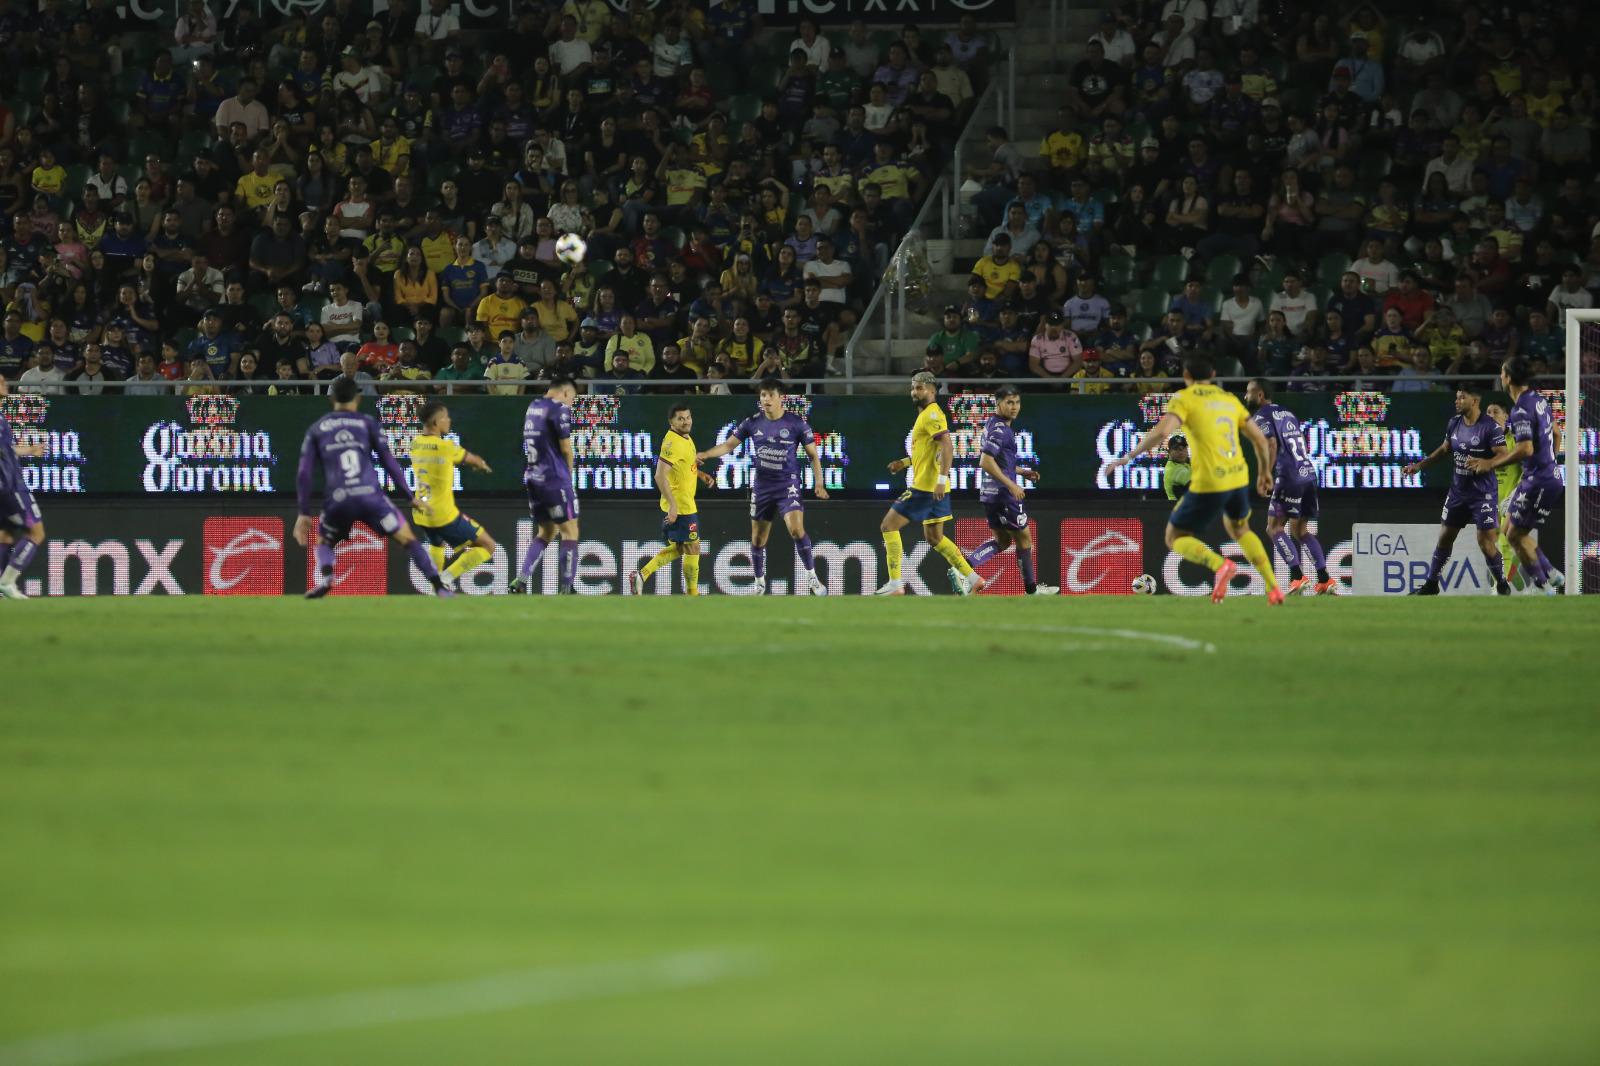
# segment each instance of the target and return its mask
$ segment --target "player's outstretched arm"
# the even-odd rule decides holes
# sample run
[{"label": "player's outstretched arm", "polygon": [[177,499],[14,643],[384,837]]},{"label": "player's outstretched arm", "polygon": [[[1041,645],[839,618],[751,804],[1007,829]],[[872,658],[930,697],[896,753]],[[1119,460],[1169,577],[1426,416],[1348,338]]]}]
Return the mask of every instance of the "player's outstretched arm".
[{"label": "player's outstretched arm", "polygon": [[469,451],[464,454],[462,460],[462,464],[484,473],[492,473],[492,469],[488,463],[480,456]]},{"label": "player's outstretched arm", "polygon": [[1015,469],[1018,477],[1038,484],[1041,479],[1039,472],[1033,468],[1020,466]]},{"label": "player's outstretched arm", "polygon": [[903,457],[892,461],[886,466],[891,473],[898,473],[903,471],[911,466],[912,460],[908,457]]},{"label": "player's outstretched arm", "polygon": [[708,460],[720,458],[734,452],[744,441],[736,434],[730,434],[723,442],[709,449],[696,454],[695,459],[697,463]]},{"label": "player's outstretched arm", "polygon": [[1402,474],[1409,476],[1415,474],[1435,462],[1448,452],[1450,446],[1447,440],[1438,445],[1435,449],[1422,459],[1409,464],[1402,468]]},{"label": "player's outstretched arm", "polygon": [[1519,441],[1514,448],[1498,453],[1491,459],[1476,458],[1468,460],[1468,468],[1474,473],[1488,473],[1510,464],[1523,461],[1532,457],[1534,450],[1533,441]]},{"label": "player's outstretched arm", "polygon": [[804,446],[812,467],[814,482],[814,495],[821,500],[829,500],[829,494],[824,484],[823,470],[818,447],[814,441]]},{"label": "player's outstretched arm", "polygon": [[1175,414],[1169,411],[1147,432],[1133,450],[1110,461],[1107,465],[1112,468],[1122,467],[1127,465],[1140,455],[1145,453],[1163,442],[1182,425],[1181,419]]},{"label": "player's outstretched arm", "polygon": [[403,471],[389,447],[386,436],[380,431],[375,437],[375,449],[381,464],[393,482],[397,490],[410,506],[414,501],[414,497],[405,480]]}]

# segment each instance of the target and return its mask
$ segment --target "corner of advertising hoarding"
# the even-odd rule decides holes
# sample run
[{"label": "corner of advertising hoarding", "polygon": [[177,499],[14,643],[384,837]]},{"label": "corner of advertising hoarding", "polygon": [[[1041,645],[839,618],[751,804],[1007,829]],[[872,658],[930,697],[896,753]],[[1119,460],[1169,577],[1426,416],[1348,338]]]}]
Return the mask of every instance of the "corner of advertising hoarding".
[{"label": "corner of advertising hoarding", "polygon": [[[1600,348],[1600,309],[1566,309],[1566,322],[1564,470],[1563,528],[1565,545],[1566,592],[1570,595],[1583,595],[1587,582],[1586,561],[1600,569],[1600,561],[1592,558],[1600,554],[1600,531],[1595,532],[1596,540],[1592,546],[1584,541],[1583,507],[1586,501],[1600,509],[1600,485],[1584,483],[1583,444],[1590,428],[1585,419],[1582,370],[1584,326]],[[1591,378],[1591,387],[1600,392],[1600,379]],[[1600,395],[1590,400],[1600,404]]]}]

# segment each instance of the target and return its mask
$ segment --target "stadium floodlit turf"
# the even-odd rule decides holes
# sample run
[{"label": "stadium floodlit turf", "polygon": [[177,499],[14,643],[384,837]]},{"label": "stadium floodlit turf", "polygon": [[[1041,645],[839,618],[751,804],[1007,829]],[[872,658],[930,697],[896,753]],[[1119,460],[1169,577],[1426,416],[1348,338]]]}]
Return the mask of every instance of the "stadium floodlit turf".
[{"label": "stadium floodlit turf", "polygon": [[138,1066],[814,1064],[1593,1064],[1600,1048],[1600,733],[1595,658],[1600,601],[1515,598],[1209,604],[1173,599],[498,599],[92,601],[0,604],[9,660],[0,732],[0,1065],[124,1062]]}]

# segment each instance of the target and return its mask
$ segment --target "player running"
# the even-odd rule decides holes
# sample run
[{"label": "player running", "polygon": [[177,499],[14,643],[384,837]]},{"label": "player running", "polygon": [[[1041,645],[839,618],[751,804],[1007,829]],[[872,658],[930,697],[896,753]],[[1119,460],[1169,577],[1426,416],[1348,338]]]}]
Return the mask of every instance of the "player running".
[{"label": "player running", "polygon": [[1474,474],[1486,474],[1517,461],[1522,464],[1522,475],[1508,506],[1509,538],[1534,586],[1553,596],[1560,591],[1551,584],[1551,571],[1537,547],[1533,536],[1561,507],[1564,488],[1556,465],[1553,421],[1548,400],[1531,388],[1534,376],[1526,360],[1515,358],[1507,360],[1501,368],[1501,382],[1514,402],[1508,420],[1515,446],[1491,458],[1469,458],[1468,469]]},{"label": "player running", "polygon": [[692,415],[687,404],[677,403],[669,409],[669,432],[664,436],[654,479],[660,493],[660,506],[664,514],[661,530],[669,544],[639,568],[628,575],[630,593],[642,596],[645,582],[661,567],[678,558],[682,559],[685,590],[689,596],[699,596],[698,582],[700,543],[695,496],[698,482],[712,484],[713,480],[709,475],[696,469],[696,449],[690,434],[692,430]]},{"label": "player running", "polygon": [[798,452],[803,447],[812,467],[815,497],[828,500],[819,452],[810,426],[800,417],[783,410],[784,390],[782,380],[766,377],[758,387],[760,414],[745,418],[722,443],[695,456],[697,462],[729,455],[746,441],[754,441],[755,458],[750,503],[752,552],[757,596],[767,592],[766,551],[774,516],[781,517],[797,549],[811,593],[824,596],[828,590],[815,572],[812,540],[806,535]]},{"label": "player running", "polygon": [[1327,570],[1325,552],[1317,537],[1308,530],[1308,522],[1319,514],[1317,470],[1309,457],[1302,426],[1294,413],[1272,402],[1271,385],[1260,378],[1248,382],[1245,399],[1255,423],[1269,443],[1269,450],[1273,457],[1273,490],[1269,501],[1266,531],[1269,540],[1289,567],[1290,580],[1287,595],[1301,594],[1308,583],[1301,566],[1302,551],[1309,554],[1316,574],[1315,595],[1332,594],[1336,587]]},{"label": "player running", "polygon": [[[1506,578],[1513,588],[1533,592],[1532,579],[1526,580],[1520,566],[1520,562],[1509,541],[1510,524],[1509,513],[1510,498],[1521,478],[1522,466],[1521,462],[1511,462],[1495,470],[1498,509],[1501,516],[1501,524],[1497,545],[1506,562]],[[1549,574],[1551,588],[1564,589],[1565,577],[1548,559],[1537,542],[1537,534],[1534,534],[1536,552],[1540,563]],[[1505,407],[1497,403],[1489,403],[1484,410],[1503,430],[1508,426],[1509,414]]]},{"label": "player running", "polygon": [[1172,397],[1163,416],[1132,451],[1109,462],[1111,468],[1123,467],[1183,427],[1193,452],[1191,487],[1174,509],[1166,529],[1166,544],[1185,558],[1215,572],[1212,602],[1221,604],[1239,567],[1201,542],[1196,536],[1221,512],[1226,531],[1235,540],[1266,583],[1268,604],[1279,605],[1285,601],[1264,546],[1248,525],[1250,511],[1248,467],[1240,445],[1241,435],[1248,439],[1258,458],[1257,492],[1269,498],[1272,490],[1271,456],[1267,440],[1238,399],[1211,382],[1216,370],[1206,356],[1190,355],[1182,364],[1186,387]]},{"label": "player running", "polygon": [[[484,473],[493,472],[485,460],[446,437],[451,431],[451,414],[444,404],[435,401],[423,404],[419,416],[423,431],[412,439],[409,452],[416,483],[411,522],[446,584],[452,586],[462,575],[492,558],[497,545],[481,525],[458,509],[453,493],[456,465],[462,464]],[[446,566],[447,552],[461,549]]]},{"label": "player running", "polygon": [[1506,453],[1505,433],[1499,424],[1481,413],[1481,396],[1473,386],[1463,384],[1455,392],[1456,415],[1449,420],[1444,441],[1424,459],[1406,465],[1401,472],[1410,477],[1449,453],[1453,455],[1453,475],[1442,512],[1439,538],[1424,582],[1409,594],[1428,596],[1440,594],[1439,576],[1461,529],[1471,522],[1476,526],[1478,542],[1499,595],[1509,595],[1512,591],[1503,573],[1503,558],[1497,543],[1498,519],[1495,479],[1488,473],[1472,473],[1468,464],[1474,459],[1488,459]]},{"label": "player running", "polygon": [[[46,534],[41,515],[31,492],[26,485],[19,457],[42,457],[46,452],[43,444],[30,445],[18,444],[8,419],[0,414],[0,598],[21,600],[29,598],[18,585],[19,579],[32,562],[45,540]],[[0,397],[8,396],[8,387],[4,377],[0,375]]]},{"label": "player running", "polygon": [[577,392],[571,377],[556,377],[549,382],[544,397],[530,402],[523,425],[524,481],[531,515],[538,528],[525,553],[519,575],[510,585],[511,594],[521,594],[528,589],[532,570],[550,542],[559,540],[558,554],[559,594],[572,594],[575,579],[579,531],[579,506],[575,492],[575,459],[571,439],[571,407]]},{"label": "player running", "polygon": [[[1017,563],[1027,595],[1053,596],[1059,593],[1059,587],[1038,584],[1029,523],[1025,508],[1025,492],[1020,480],[1036,482],[1040,479],[1036,470],[1018,465],[1017,444],[1012,424],[1020,413],[1022,403],[1020,391],[1015,386],[1003,385],[995,390],[996,412],[985,421],[981,449],[979,498],[985,509],[986,519],[993,536],[965,556],[969,564],[977,567],[1015,544]],[[962,579],[953,566],[947,572],[954,589]]]},{"label": "player running", "polygon": [[334,413],[321,418],[307,430],[297,474],[298,514],[293,537],[303,547],[308,546],[313,522],[310,503],[315,466],[320,462],[324,479],[324,502],[319,525],[319,538],[314,548],[318,578],[305,598],[320,599],[332,589],[335,564],[335,546],[347,537],[357,520],[393,538],[442,598],[454,593],[443,581],[426,549],[383,490],[372,461],[374,451],[398,490],[406,495],[408,506],[415,503],[377,418],[359,412],[360,390],[354,378],[342,377],[333,382],[331,398]]},{"label": "player running", "polygon": [[972,568],[953,540],[944,537],[941,526],[953,518],[949,492],[949,475],[953,462],[954,450],[945,415],[935,402],[937,394],[937,377],[923,370],[911,378],[910,397],[919,410],[913,430],[912,456],[888,464],[892,473],[912,468],[912,486],[896,500],[879,525],[885,545],[888,581],[876,591],[877,595],[904,595],[904,583],[901,576],[903,548],[900,530],[911,521],[921,522],[927,544],[959,572],[958,593],[967,596],[982,589],[986,582]]}]

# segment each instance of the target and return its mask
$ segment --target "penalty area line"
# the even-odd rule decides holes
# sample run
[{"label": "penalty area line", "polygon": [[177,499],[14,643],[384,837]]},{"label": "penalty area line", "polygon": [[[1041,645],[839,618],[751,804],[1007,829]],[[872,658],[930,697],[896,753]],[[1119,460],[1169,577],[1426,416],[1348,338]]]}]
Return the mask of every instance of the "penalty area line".
[{"label": "penalty area line", "polygon": [[[985,632],[1007,632],[1073,636],[1152,643],[1207,654],[1217,654],[1218,646],[1211,642],[1183,636],[1135,629],[1061,625],[991,622],[973,623],[935,619],[895,619],[895,627],[954,629],[970,631],[977,628]],[[822,623],[812,619],[793,618],[785,620],[794,625],[827,624],[831,629],[860,624],[878,626],[877,622],[829,619]]]},{"label": "penalty area line", "polygon": [[422,1021],[452,1019],[553,1003],[616,997],[645,992],[698,987],[760,972],[762,960],[753,952],[709,949],[627,961],[530,969],[461,980],[353,991],[320,997],[270,1002],[219,1011],[160,1016],[40,1036],[0,1045],[0,1066],[84,1066],[149,1054],[179,1052]]}]

